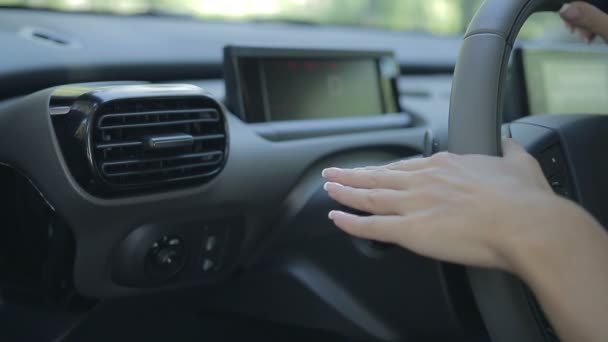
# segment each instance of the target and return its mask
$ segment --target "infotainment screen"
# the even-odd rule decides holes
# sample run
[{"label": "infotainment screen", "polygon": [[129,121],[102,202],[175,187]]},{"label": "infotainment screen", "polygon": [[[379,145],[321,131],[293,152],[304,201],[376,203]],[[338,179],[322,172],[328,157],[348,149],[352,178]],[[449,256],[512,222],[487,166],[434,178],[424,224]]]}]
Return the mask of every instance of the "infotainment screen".
[{"label": "infotainment screen", "polygon": [[395,80],[399,73],[398,66],[390,52],[331,51],[232,47],[226,47],[225,52],[225,70],[227,103],[231,110],[250,122],[261,122],[368,116],[397,112],[397,97],[395,93]]},{"label": "infotainment screen", "polygon": [[577,47],[576,49],[556,48],[527,47],[519,50],[516,54],[516,58],[519,62],[523,71],[529,114],[558,114],[573,113],[596,114],[608,114],[608,50],[592,48],[584,49]]}]

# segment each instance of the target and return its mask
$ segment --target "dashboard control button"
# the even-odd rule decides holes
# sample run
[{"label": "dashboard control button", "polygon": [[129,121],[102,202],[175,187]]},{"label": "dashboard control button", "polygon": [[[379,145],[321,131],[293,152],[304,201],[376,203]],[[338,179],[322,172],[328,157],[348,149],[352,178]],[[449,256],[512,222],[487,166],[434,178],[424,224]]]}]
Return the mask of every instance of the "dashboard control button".
[{"label": "dashboard control button", "polygon": [[572,195],[569,189],[564,187],[565,188],[561,188],[555,189],[555,191],[557,194],[567,198],[571,198],[572,196]]},{"label": "dashboard control button", "polygon": [[230,228],[224,225],[209,225],[205,226],[205,230],[204,237],[202,243],[203,252],[206,257],[211,256],[216,256],[221,255],[228,242]]},{"label": "dashboard control button", "polygon": [[171,246],[177,246],[181,244],[181,240],[178,238],[173,238],[169,240],[168,243]]},{"label": "dashboard control button", "polygon": [[207,272],[211,271],[214,267],[215,266],[215,262],[212,260],[207,258],[203,260],[202,267],[203,272]]},{"label": "dashboard control button", "polygon": [[549,180],[550,184],[553,189],[559,189],[565,187],[565,183],[561,176],[563,175],[558,175],[558,177],[555,177],[555,176]]},{"label": "dashboard control button", "polygon": [[207,237],[205,244],[205,251],[208,252],[212,252],[217,248],[218,240],[217,236],[213,235],[211,235]]},{"label": "dashboard control button", "polygon": [[171,267],[171,266],[174,262],[177,256],[178,258],[177,251],[174,249],[160,249],[156,255],[156,264],[160,267],[166,268]]},{"label": "dashboard control button", "polygon": [[549,148],[542,153],[540,159],[540,164],[546,176],[550,177],[554,175],[563,171],[565,167],[565,163],[560,146],[556,145]]},{"label": "dashboard control button", "polygon": [[563,196],[563,197],[572,198],[572,192],[568,181],[567,176],[564,172],[561,172],[556,174],[549,178],[549,183],[556,194]]},{"label": "dashboard control button", "polygon": [[176,236],[164,236],[152,244],[149,250],[146,262],[146,270],[149,277],[158,280],[164,280],[170,278],[180,271],[184,265],[186,260],[187,252],[183,242],[181,238]]}]

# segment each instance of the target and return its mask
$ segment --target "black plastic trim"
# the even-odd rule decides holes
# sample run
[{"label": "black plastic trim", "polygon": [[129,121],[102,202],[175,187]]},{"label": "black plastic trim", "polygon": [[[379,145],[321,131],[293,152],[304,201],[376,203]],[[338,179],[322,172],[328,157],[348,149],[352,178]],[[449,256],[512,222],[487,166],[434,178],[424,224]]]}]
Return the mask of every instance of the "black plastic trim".
[{"label": "black plastic trim", "polygon": [[[55,128],[65,156],[72,173],[81,186],[92,194],[99,196],[116,196],[143,190],[150,191],[161,188],[165,190],[169,187],[199,184],[218,174],[224,166],[228,157],[228,130],[222,105],[198,87],[187,85],[145,85],[123,85],[99,87],[62,86],[54,92],[59,98],[67,99],[66,94],[71,94],[73,100],[70,113],[64,116],[52,116]],[[218,123],[224,129],[220,134],[210,134],[215,138],[223,139],[223,149],[209,152],[175,156],[165,155],[161,158],[133,158],[99,163],[100,154],[111,148],[140,147],[144,149],[143,141],[122,141],[107,143],[94,142],[95,131],[131,128],[151,128],[165,126],[208,122]],[[125,177],[177,171],[179,165],[168,166],[142,172],[138,170],[127,170],[123,172],[108,172],[108,166],[148,163],[173,159],[199,158],[218,155],[219,159],[190,164],[189,170],[198,167],[217,166],[212,170],[203,171],[198,174],[172,175],[142,182],[125,182],[120,180]],[[127,101],[154,101],[159,102],[176,100],[185,101],[196,101],[199,105],[209,107],[192,110],[175,110],[169,109],[152,111],[108,113],[109,107],[116,103]],[[206,113],[211,117],[194,118],[185,120],[162,120],[150,123],[118,124],[105,124],[109,120],[132,117],[139,115],[155,115],[160,118],[167,113],[175,114]],[[211,140],[209,136],[204,135],[191,139],[195,141]]]},{"label": "black plastic trim", "polygon": [[262,137],[271,141],[285,141],[318,137],[363,132],[369,132],[393,129],[407,128],[412,127],[414,120],[410,114],[402,113],[398,114],[387,114],[380,116],[364,118],[349,118],[327,119],[277,122],[265,123],[254,123],[249,125],[254,131]]}]

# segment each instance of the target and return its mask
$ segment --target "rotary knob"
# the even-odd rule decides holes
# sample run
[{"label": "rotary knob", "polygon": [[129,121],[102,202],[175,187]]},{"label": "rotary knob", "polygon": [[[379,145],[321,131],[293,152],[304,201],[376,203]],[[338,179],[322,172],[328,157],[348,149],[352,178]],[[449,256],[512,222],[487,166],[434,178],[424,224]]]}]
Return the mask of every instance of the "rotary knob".
[{"label": "rotary knob", "polygon": [[184,265],[186,260],[187,252],[184,242],[179,236],[164,236],[153,243],[149,250],[146,262],[146,272],[151,279],[158,280],[166,280],[174,276],[181,270]]}]

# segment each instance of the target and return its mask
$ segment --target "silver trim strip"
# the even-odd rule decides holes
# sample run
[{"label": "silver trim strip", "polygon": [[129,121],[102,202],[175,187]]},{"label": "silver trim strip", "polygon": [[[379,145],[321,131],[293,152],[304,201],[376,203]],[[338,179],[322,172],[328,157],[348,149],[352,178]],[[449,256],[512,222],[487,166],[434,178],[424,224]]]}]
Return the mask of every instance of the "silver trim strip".
[{"label": "silver trim strip", "polygon": [[65,106],[61,106],[63,107],[51,107],[50,110],[50,115],[54,116],[55,115],[66,115],[70,112],[71,108],[72,107]]}]

